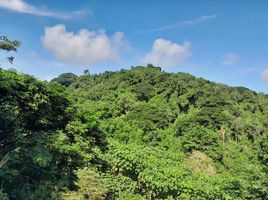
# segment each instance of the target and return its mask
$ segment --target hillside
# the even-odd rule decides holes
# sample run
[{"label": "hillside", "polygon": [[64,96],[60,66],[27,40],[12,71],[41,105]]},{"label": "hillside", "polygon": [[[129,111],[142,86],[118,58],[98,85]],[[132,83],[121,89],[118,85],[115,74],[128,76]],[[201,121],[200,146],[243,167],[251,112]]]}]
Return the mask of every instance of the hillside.
[{"label": "hillside", "polygon": [[149,64],[147,67],[138,66],[128,70],[121,70],[117,72],[106,72],[99,74],[91,74],[86,71],[84,75],[78,76],[71,73],[63,74],[49,82],[37,81],[34,77],[11,70],[0,69],[0,178],[1,185],[0,199],[22,200],[51,199],[91,199],[95,200],[108,199],[136,200],[149,199],[196,199],[201,200],[228,199],[268,199],[268,96],[242,87],[235,88],[215,83],[183,73],[167,73]]},{"label": "hillside", "polygon": [[78,77],[72,74],[65,74],[52,81],[66,85],[68,91],[72,94],[75,102],[81,112],[91,113],[101,131],[107,138],[109,144],[107,152],[100,156],[107,162],[106,167],[100,173],[106,183],[108,199],[116,198],[125,199],[266,199],[268,195],[267,179],[268,143],[268,95],[260,94],[243,87],[231,87],[221,84],[217,84],[201,78],[197,78],[189,74],[181,73],[164,73],[161,68],[150,65],[146,67],[138,66],[128,70],[123,70],[92,75],[87,72],[83,75]]}]

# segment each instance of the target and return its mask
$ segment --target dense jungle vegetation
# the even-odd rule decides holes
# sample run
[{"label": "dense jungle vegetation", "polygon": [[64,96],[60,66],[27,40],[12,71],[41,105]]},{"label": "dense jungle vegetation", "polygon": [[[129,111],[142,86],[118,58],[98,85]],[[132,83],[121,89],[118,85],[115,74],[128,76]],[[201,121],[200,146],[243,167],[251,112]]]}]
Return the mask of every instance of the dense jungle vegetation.
[{"label": "dense jungle vegetation", "polygon": [[[92,200],[113,199],[131,200],[154,199],[201,200],[218,199],[233,200],[252,199],[268,199],[268,95],[255,92],[243,87],[231,87],[213,82],[184,73],[167,73],[150,64],[145,67],[138,66],[116,72],[106,72],[99,74],[90,74],[87,70],[80,76],[69,73],[63,74],[49,82],[40,81],[29,75],[19,73],[13,70],[0,70],[0,200],[11,200],[88,199]],[[3,44],[0,48],[7,50]]]}]

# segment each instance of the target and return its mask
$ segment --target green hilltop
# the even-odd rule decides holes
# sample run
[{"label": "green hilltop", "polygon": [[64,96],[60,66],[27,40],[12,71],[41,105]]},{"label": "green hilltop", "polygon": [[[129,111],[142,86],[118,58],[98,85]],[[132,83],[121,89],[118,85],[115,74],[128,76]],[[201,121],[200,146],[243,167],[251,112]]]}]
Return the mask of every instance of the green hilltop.
[{"label": "green hilltop", "polygon": [[166,73],[159,68],[149,64],[147,67],[139,66],[126,70],[96,74],[90,74],[87,70],[81,77],[70,73],[63,74],[49,82],[42,82],[28,75],[21,74],[11,70],[0,70],[0,178],[1,187],[0,199],[72,199],[91,199],[95,200],[108,199],[136,200],[141,199],[214,200],[268,199],[268,96],[242,87],[231,87],[213,82],[184,73]]}]

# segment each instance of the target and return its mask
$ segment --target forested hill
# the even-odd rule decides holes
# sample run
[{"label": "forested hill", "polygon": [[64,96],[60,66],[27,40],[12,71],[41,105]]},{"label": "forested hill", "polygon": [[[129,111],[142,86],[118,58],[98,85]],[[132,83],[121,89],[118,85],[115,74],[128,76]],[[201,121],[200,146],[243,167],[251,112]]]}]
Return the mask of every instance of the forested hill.
[{"label": "forested hill", "polygon": [[[102,126],[112,127],[121,124],[125,127],[118,127],[114,130],[106,133],[107,136],[116,137],[122,142],[135,142],[144,143],[148,145],[162,145],[165,140],[172,137],[173,144],[177,139],[181,141],[182,137],[188,137],[188,131],[193,131],[192,128],[215,133],[217,139],[220,129],[224,130],[225,134],[223,142],[228,142],[230,140],[239,141],[246,140],[254,143],[257,139],[263,135],[267,128],[268,122],[268,96],[264,94],[259,94],[246,88],[240,87],[231,87],[221,84],[217,84],[201,78],[196,78],[190,74],[182,73],[170,73],[162,72],[160,68],[149,65],[145,67],[138,66],[129,70],[122,70],[118,72],[107,72],[96,75],[92,75],[87,72],[83,75],[79,77],[72,74],[64,74],[51,81],[65,85],[76,100],[77,104],[83,108],[91,109],[100,122]],[[185,144],[189,151],[196,149],[207,149],[206,145],[189,144]],[[122,128],[136,131],[128,131],[118,130]],[[113,131],[120,132],[118,135]],[[168,142],[168,146],[173,145]],[[139,137],[136,133],[140,133]]]},{"label": "forested hill", "polygon": [[117,72],[107,72],[93,75],[87,71],[79,77],[71,73],[65,73],[54,79],[50,83],[39,81],[28,75],[21,74],[15,71],[0,69],[0,199],[11,200],[85,199],[98,200],[106,199],[133,200],[158,200],[162,199],[177,200],[221,200],[267,199],[268,195],[268,96],[242,87],[229,87],[183,73],[165,73],[160,68],[150,65],[146,67],[138,66],[128,70],[121,70]]},{"label": "forested hill", "polygon": [[69,92],[74,96],[77,105],[82,110],[89,111],[96,118],[99,128],[106,136],[109,143],[109,152],[104,156],[110,167],[110,171],[115,168],[119,171],[114,172],[108,186],[109,195],[116,197],[124,195],[141,195],[136,198],[152,198],[203,199],[265,199],[268,195],[267,181],[268,143],[268,95],[260,94],[243,87],[230,87],[222,84],[218,84],[184,73],[164,73],[161,68],[150,65],[146,67],[138,66],[128,70],[121,70],[117,72],[109,72],[93,75],[85,71],[84,75],[78,77],[72,74],[64,74],[53,80],[67,87]]}]

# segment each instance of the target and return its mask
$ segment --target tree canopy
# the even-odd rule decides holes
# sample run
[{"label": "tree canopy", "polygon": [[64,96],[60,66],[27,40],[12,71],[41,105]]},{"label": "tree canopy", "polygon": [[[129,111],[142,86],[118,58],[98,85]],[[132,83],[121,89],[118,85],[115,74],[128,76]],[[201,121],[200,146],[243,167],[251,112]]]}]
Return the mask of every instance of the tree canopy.
[{"label": "tree canopy", "polygon": [[267,150],[265,142],[268,134],[268,100],[267,95],[258,93],[242,87],[231,87],[222,84],[218,84],[184,73],[167,73],[152,65],[146,67],[138,66],[128,70],[121,70],[117,72],[105,72],[100,74],[79,76],[67,89],[75,98],[76,105],[92,113],[98,122],[100,130],[106,135],[109,144],[107,153],[103,154],[103,158],[108,164],[107,168],[100,173],[106,183],[108,199],[265,199],[268,194],[267,164],[266,160]]},{"label": "tree canopy", "polygon": [[267,199],[268,193],[268,98],[266,94],[258,93],[242,87],[231,87],[213,82],[184,73],[166,73],[160,68],[150,64],[145,67],[139,66],[126,70],[96,74],[85,73],[79,76],[66,72],[48,83],[37,80],[33,77],[10,70],[0,70],[0,184],[1,182],[0,199],[24,200],[29,199],[91,199],[95,200],[108,199],[137,200],[144,199],[195,200],[220,199],[224,200]]}]

